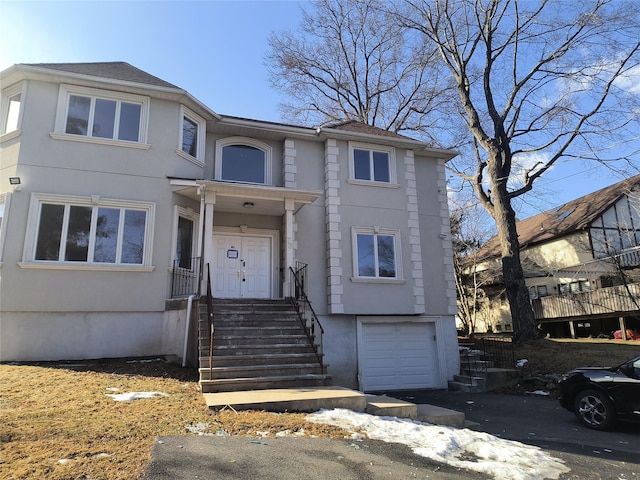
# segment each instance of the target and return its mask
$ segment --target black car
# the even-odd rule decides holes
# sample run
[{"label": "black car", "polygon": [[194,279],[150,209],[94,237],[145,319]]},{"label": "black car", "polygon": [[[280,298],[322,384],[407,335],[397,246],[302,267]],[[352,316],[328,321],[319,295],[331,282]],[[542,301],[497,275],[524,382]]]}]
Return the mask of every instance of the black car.
[{"label": "black car", "polygon": [[559,381],[558,388],[559,401],[562,407],[573,412],[582,423],[588,427],[599,430],[604,430],[612,428],[618,420],[640,421],[640,355],[616,367],[610,368],[597,368],[591,367],[579,368],[568,373]]}]

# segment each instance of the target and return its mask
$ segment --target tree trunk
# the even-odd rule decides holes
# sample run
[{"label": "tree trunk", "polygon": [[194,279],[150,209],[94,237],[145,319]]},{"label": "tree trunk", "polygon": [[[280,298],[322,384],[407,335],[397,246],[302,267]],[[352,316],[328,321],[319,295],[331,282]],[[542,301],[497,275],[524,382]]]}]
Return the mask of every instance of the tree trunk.
[{"label": "tree trunk", "polygon": [[[491,176],[493,205],[492,214],[496,222],[498,236],[501,246],[501,254],[503,279],[510,308],[514,333],[513,340],[515,344],[538,338],[539,334],[525,281],[524,274],[520,258],[520,248],[516,226],[516,216],[511,204],[506,185],[506,177],[499,172]],[[493,179],[498,179],[494,183]]]}]

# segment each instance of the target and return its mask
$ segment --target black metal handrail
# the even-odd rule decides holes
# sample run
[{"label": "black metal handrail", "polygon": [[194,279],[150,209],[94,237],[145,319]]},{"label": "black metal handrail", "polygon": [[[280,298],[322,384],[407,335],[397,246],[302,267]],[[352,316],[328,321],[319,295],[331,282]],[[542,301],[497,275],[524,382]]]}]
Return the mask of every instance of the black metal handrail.
[{"label": "black metal handrail", "polygon": [[322,341],[324,330],[305,292],[305,285],[307,269],[307,264],[297,262],[295,270],[290,266],[290,275],[291,279],[290,286],[290,299],[295,308],[302,325],[311,344],[315,347],[316,355],[321,365],[324,366],[323,359],[323,346]]},{"label": "black metal handrail", "polygon": [[507,368],[514,369],[516,364],[512,338],[509,336],[482,336],[481,341],[480,348],[491,358],[494,366],[500,368]]},{"label": "black metal handrail", "polygon": [[209,378],[212,378],[213,358],[213,343],[215,328],[214,323],[213,300],[211,288],[210,269],[210,265],[211,264],[207,263],[207,270],[206,293],[207,314],[209,330],[209,363],[210,373]]},{"label": "black metal handrail", "polygon": [[191,295],[197,295],[199,292],[199,288],[202,278],[202,264],[201,257],[193,257],[191,258],[182,258],[174,260],[171,273],[171,298],[187,297]]}]

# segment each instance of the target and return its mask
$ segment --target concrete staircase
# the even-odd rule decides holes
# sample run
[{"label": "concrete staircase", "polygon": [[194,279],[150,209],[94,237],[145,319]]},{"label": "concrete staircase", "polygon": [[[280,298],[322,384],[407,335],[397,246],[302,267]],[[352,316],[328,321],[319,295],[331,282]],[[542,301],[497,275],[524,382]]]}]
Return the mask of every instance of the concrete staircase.
[{"label": "concrete staircase", "polygon": [[327,386],[331,384],[331,378],[326,372],[326,366],[319,361],[315,346],[311,344],[293,306],[285,300],[229,299],[214,299],[214,332],[212,365],[209,356],[209,331],[206,304],[200,305],[199,340],[199,371],[202,393],[294,388],[303,388]]},{"label": "concrete staircase", "polygon": [[519,375],[516,369],[496,367],[494,361],[492,354],[476,349],[471,345],[460,344],[460,375],[454,375],[454,380],[448,382],[448,389],[451,391],[461,391],[471,393],[480,393],[492,391],[498,388],[517,384],[519,380]]}]

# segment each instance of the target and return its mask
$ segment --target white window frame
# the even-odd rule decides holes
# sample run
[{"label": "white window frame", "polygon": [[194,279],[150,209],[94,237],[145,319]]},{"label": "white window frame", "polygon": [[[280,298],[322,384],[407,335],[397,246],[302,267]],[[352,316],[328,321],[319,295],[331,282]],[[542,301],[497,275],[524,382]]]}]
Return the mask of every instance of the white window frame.
[{"label": "white window frame", "polygon": [[[399,230],[395,229],[382,228],[377,226],[369,227],[354,226],[352,229],[352,243],[353,275],[351,279],[352,282],[383,283],[404,283],[402,263],[401,238]],[[370,235],[374,236],[381,235],[394,237],[394,257],[396,273],[396,277],[379,277],[376,269],[376,277],[364,276],[360,276],[358,270],[358,254],[357,235],[359,234]],[[375,241],[373,245],[378,245]]]},{"label": "white window frame", "polygon": [[[5,141],[18,136],[21,135],[22,121],[26,91],[26,82],[22,82],[3,90],[0,102],[0,114],[2,115],[0,118],[0,141]],[[8,123],[8,118],[11,99],[19,95],[20,95],[19,109],[16,124],[16,128],[10,131],[6,131]]]},{"label": "white window frame", "polygon": [[195,212],[190,208],[186,208],[176,205],[174,209],[172,250],[170,268],[171,272],[177,258],[177,239],[179,218],[182,217],[187,219],[193,222],[194,229],[193,234],[192,257],[200,257],[200,240],[198,236],[200,216],[197,212]]},{"label": "white window frame", "polygon": [[[59,93],[54,132],[50,133],[51,137],[55,139],[97,144],[120,146],[143,149],[149,149],[151,145],[147,145],[150,97],[92,88],[61,84]],[[118,102],[136,103],[141,105],[138,141],[133,141],[95,137],[90,135],[90,128],[86,135],[69,134],[65,132],[68,114],[69,100],[72,95],[88,97],[92,99],[90,118],[90,124],[93,118],[94,107],[96,98],[110,100]]]},{"label": "white window frame", "polygon": [[241,182],[244,183],[262,185],[272,185],[272,147],[267,144],[251,138],[238,136],[236,137],[229,137],[216,141],[215,175],[216,180],[224,180],[222,177],[222,155],[224,146],[237,145],[249,146],[263,151],[265,155],[265,183]]},{"label": "white window frame", "polygon": [[[186,106],[181,105],[179,121],[179,125],[178,146],[176,150],[176,153],[183,158],[201,167],[205,166],[204,158],[205,152],[206,130],[206,123],[205,119],[198,115]],[[184,130],[183,125],[184,118],[189,119],[197,125],[197,138],[196,153],[195,157],[182,150]]]},{"label": "white window frame", "polygon": [[11,196],[11,192],[7,192],[0,195],[0,203],[3,207],[2,220],[0,226],[0,268],[2,267],[4,247],[6,237],[7,227],[7,221],[10,208]]},{"label": "white window frame", "polygon": [[[393,188],[398,188],[395,149],[394,147],[372,144],[350,141],[349,144],[349,176],[348,183],[352,184]],[[361,150],[366,150],[370,152],[380,152],[388,154],[389,164],[389,182],[384,182],[372,180],[358,179],[355,178],[355,173],[354,152],[356,149]],[[371,172],[373,175],[373,166],[371,166]]]},{"label": "white window frame", "polygon": [[[151,263],[153,256],[152,252],[155,211],[155,203],[149,202],[133,201],[103,198],[97,195],[86,197],[52,194],[34,193],[31,195],[25,245],[23,255],[23,261],[17,264],[22,268],[77,270],[135,271],[153,271],[155,267]],[[118,208],[141,210],[146,211],[145,241],[142,264],[77,262],[37,260],[35,258],[40,219],[41,204],[53,204],[74,206]],[[95,236],[91,236],[91,243],[95,242]]]}]

